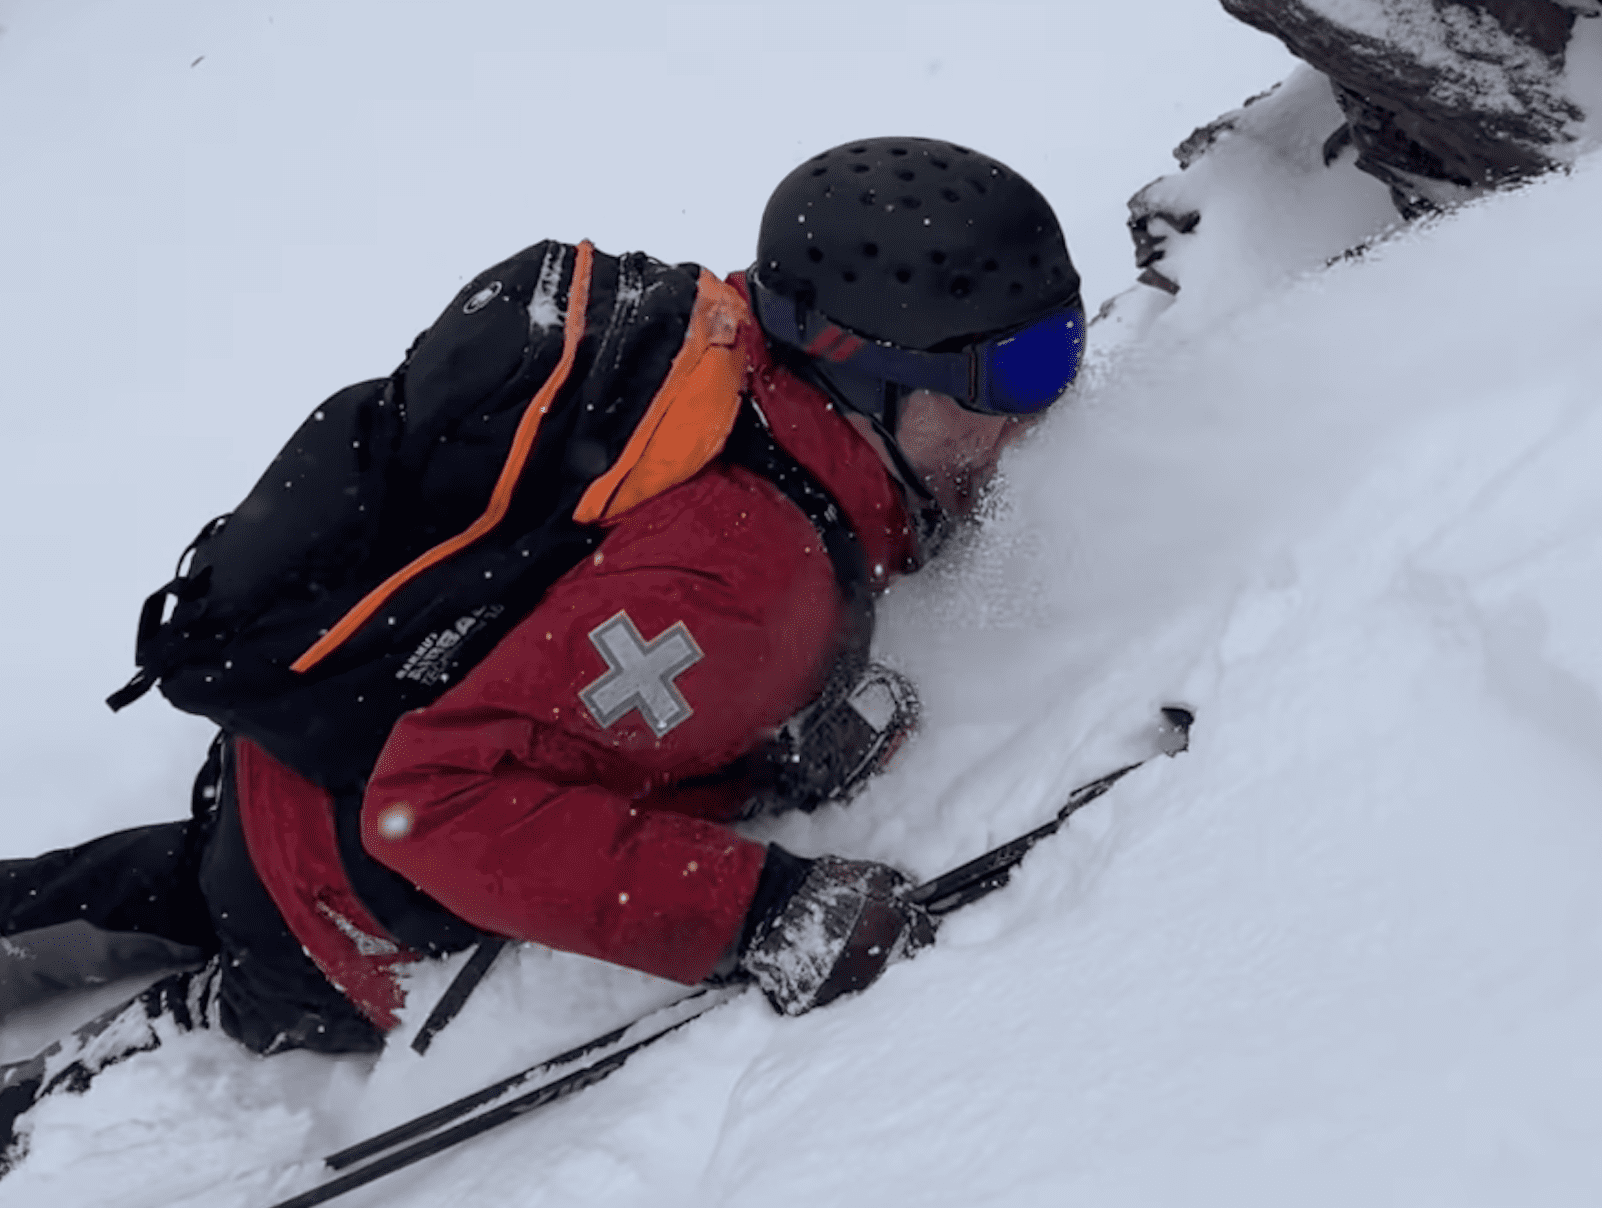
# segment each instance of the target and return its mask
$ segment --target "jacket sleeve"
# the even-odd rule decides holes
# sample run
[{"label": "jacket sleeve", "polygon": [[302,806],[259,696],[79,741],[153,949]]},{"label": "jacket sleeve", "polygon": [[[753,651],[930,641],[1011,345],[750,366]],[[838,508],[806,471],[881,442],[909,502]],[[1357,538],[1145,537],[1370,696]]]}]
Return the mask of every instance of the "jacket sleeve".
[{"label": "jacket sleeve", "polygon": [[538,606],[459,686],[398,722],[370,778],[362,812],[366,850],[461,917],[487,931],[583,954],[687,983],[702,980],[738,937],[766,852],[722,823],[742,804],[731,795],[682,783],[715,774],[751,749],[819,691],[837,649],[845,616],[831,566],[812,525],[771,486],[743,469],[719,465],[626,513],[595,554],[556,583]]}]

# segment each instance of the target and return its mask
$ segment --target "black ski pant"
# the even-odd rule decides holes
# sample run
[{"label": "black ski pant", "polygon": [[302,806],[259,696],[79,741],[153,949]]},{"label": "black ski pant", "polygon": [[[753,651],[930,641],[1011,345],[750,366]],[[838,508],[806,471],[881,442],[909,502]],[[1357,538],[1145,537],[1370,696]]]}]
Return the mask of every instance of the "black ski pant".
[{"label": "black ski pant", "polygon": [[10,1011],[67,990],[167,967],[196,963],[216,951],[217,942],[192,870],[198,858],[193,837],[198,829],[183,821],[124,831],[29,860],[0,860],[0,1021]]},{"label": "black ski pant", "polygon": [[95,972],[98,981],[168,965],[215,959],[221,972],[216,993],[217,1024],[258,1054],[302,1047],[322,1052],[373,1052],[382,1047],[382,1034],[325,978],[284,923],[250,862],[239,817],[227,742],[218,741],[197,779],[191,818],[124,831],[31,859],[0,861],[0,963],[26,969],[32,948],[77,944],[89,958],[104,954],[111,966]]},{"label": "black ski pant", "polygon": [[[14,1145],[16,1123],[43,1095],[84,1090],[100,1069],[135,1053],[160,1047],[163,1022],[180,1031],[216,1025],[258,1054],[301,1048],[330,1053],[378,1051],[384,1036],[322,975],[284,923],[250,862],[239,817],[227,742],[217,742],[197,779],[191,818],[117,833],[31,859],[0,861],[0,975],[10,969],[13,989],[27,980],[17,970],[47,969],[22,991],[38,994],[184,963],[197,966],[163,977],[127,1003],[112,1009],[28,1061],[0,1067],[0,1177],[21,1157],[21,1145]],[[75,946],[81,977],[50,973],[51,958]],[[113,1051],[92,1042],[112,1028],[120,1041]]]}]

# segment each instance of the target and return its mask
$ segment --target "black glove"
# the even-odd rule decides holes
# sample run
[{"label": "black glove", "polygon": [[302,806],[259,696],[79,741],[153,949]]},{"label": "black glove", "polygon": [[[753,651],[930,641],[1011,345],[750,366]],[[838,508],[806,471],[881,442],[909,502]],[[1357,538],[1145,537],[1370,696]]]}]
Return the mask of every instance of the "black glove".
[{"label": "black glove", "polygon": [[777,1011],[793,1017],[871,984],[891,961],[901,960],[934,942],[936,919],[908,898],[914,884],[894,868],[882,864],[827,856],[807,862],[772,844],[737,965],[757,983]]},{"label": "black glove", "polygon": [[909,679],[882,665],[870,663],[858,677],[841,686],[832,681],[818,700],[789,720],[751,760],[755,790],[743,817],[750,818],[798,809],[809,812],[825,804],[846,802],[860,792],[868,780],[882,771],[919,725],[920,707],[916,691]]}]

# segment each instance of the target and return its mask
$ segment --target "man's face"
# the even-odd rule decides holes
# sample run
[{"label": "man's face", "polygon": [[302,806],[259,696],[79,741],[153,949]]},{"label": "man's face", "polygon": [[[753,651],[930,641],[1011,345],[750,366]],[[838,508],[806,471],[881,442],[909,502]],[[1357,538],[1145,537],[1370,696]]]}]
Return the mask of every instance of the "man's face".
[{"label": "man's face", "polygon": [[898,441],[910,464],[922,477],[939,504],[953,516],[969,515],[994,473],[1004,448],[1030,430],[1042,415],[1011,417],[984,415],[963,408],[947,395],[919,389],[905,399],[897,431]]}]

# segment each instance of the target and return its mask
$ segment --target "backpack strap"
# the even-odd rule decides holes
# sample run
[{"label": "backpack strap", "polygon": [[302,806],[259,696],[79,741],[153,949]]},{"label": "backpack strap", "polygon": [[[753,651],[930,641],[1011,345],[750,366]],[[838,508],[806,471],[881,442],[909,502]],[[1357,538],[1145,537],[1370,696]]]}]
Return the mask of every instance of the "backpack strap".
[{"label": "backpack strap", "polygon": [[[174,578],[147,597],[141,609],[136,636],[136,649],[142,651],[154,650],[157,646],[169,603],[196,599],[204,595],[210,580],[209,567],[193,573],[192,555],[219,532],[229,519],[224,514],[208,522],[180,556]],[[142,664],[128,683],[107,698],[106,703],[115,712],[138,700],[154,687],[167,667],[166,661],[152,657],[147,664]]]},{"label": "backpack strap", "polygon": [[749,326],[749,312],[739,292],[702,267],[699,276],[696,299],[685,338],[651,404],[613,465],[590,485],[572,515],[579,524],[604,524],[637,504],[689,479],[717,457],[735,423],[749,362],[742,344],[742,326]]},{"label": "backpack strap", "polygon": [[865,552],[843,509],[823,483],[778,443],[757,403],[747,396],[730,433],[723,455],[769,481],[807,517],[819,534],[832,565],[849,613],[849,627],[824,692],[849,692],[867,665],[874,625],[874,607]]}]

